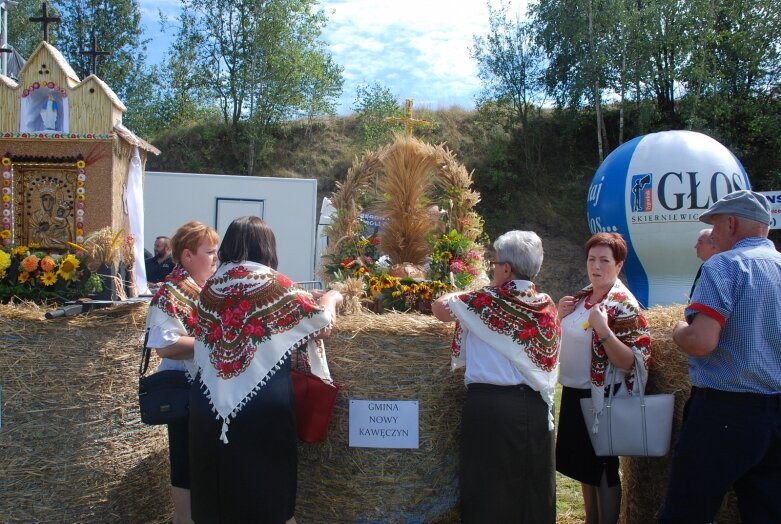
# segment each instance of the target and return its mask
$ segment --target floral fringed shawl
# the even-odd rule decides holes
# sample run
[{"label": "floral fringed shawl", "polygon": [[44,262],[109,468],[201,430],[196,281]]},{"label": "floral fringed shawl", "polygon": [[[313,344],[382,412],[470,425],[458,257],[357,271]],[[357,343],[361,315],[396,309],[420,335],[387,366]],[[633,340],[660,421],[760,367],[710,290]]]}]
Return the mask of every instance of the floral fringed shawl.
[{"label": "floral fringed shawl", "polygon": [[510,281],[499,287],[486,287],[478,291],[457,295],[448,301],[447,306],[451,313],[457,320],[452,346],[452,369],[464,366],[465,362],[461,352],[461,341],[469,330],[513,363],[534,390],[538,391],[549,407],[549,427],[553,430],[553,408],[555,388],[558,380],[558,364],[561,328],[554,303],[547,294],[538,293],[533,283],[526,281]]},{"label": "floral fringed shawl", "polygon": [[314,337],[332,324],[332,314],[315,304],[310,294],[283,275],[263,265],[249,262],[239,264],[231,263],[222,265],[201,292],[197,307],[195,359],[200,375],[200,379],[212,406],[223,423],[220,439],[227,444],[228,427],[231,418],[236,416],[248,400],[256,394],[261,394],[262,387],[276,373],[291,351],[304,345],[308,347],[307,356],[313,373],[330,382],[330,374],[322,352],[317,351]]},{"label": "floral fringed shawl", "polygon": [[[147,317],[147,327],[175,333],[181,336],[194,336],[196,321],[195,305],[200,292],[200,288],[186,270],[182,266],[177,264],[162,285],[151,301]],[[161,339],[149,347],[163,347],[175,343],[175,339],[168,340],[170,336],[163,333],[158,337],[150,333],[150,340]],[[180,360],[185,367],[189,380],[193,380],[196,370],[194,361],[190,359]]]},{"label": "floral fringed shawl", "polygon": [[[635,352],[641,352],[643,365],[641,369],[631,369],[625,374],[623,382],[616,393],[617,396],[635,393],[638,386],[636,380],[638,372],[643,384],[647,383],[648,371],[651,361],[651,341],[648,323],[642,312],[636,299],[618,278],[602,302],[605,306],[608,318],[608,326],[618,339]],[[604,404],[606,374],[609,361],[604,348],[599,343],[599,336],[592,329],[591,358],[591,379],[592,399],[595,411],[600,412]],[[590,285],[575,294],[574,298],[578,301],[586,299],[592,291],[592,286]]]}]

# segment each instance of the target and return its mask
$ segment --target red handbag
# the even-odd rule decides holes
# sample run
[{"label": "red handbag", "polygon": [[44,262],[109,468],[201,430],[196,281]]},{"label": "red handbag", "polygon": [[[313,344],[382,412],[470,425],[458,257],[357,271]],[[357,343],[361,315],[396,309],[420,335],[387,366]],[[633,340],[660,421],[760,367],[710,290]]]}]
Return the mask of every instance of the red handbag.
[{"label": "red handbag", "polygon": [[328,427],[335,402],[340,386],[327,383],[315,375],[295,369],[291,369],[291,376],[293,387],[297,428],[298,435],[301,440],[308,443],[314,443],[326,440]]}]

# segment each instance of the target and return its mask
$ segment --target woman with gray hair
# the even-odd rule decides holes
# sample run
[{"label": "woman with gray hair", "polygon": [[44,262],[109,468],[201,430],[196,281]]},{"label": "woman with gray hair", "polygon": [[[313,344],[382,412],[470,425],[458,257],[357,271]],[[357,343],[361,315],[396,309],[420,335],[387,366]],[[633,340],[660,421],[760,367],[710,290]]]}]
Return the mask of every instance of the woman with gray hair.
[{"label": "woman with gray hair", "polygon": [[549,295],[538,292],[532,280],[537,276],[543,260],[542,241],[533,231],[510,231],[500,236],[494,243],[495,252],[491,285],[477,291],[450,293],[435,300],[432,309],[436,318],[445,322],[457,321],[452,348],[452,369],[463,367],[467,394],[462,411],[462,432],[460,456],[460,482],[462,523],[497,522],[555,523],[555,502],[553,402],[557,380],[560,328],[555,305]]}]

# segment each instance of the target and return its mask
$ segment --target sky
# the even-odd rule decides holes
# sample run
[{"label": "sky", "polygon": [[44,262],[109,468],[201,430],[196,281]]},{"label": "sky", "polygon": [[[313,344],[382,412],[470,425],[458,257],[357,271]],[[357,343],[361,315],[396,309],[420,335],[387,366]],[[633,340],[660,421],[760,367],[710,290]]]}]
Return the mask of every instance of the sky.
[{"label": "sky", "polygon": [[[354,103],[358,85],[378,83],[390,89],[401,105],[406,98],[413,98],[415,106],[435,110],[456,105],[468,109],[474,108],[474,99],[480,90],[476,62],[468,56],[475,35],[486,35],[488,31],[488,9],[485,0],[323,0],[320,4],[329,18],[323,37],[335,62],[343,67],[344,87],[337,109],[338,114],[349,114]],[[146,37],[151,40],[148,46],[148,63],[160,63],[174,31],[170,26],[164,34],[160,32],[159,11],[174,22],[179,10],[179,0],[139,0]],[[526,0],[510,0],[512,17],[525,15]],[[492,0],[495,7],[500,0]]]}]

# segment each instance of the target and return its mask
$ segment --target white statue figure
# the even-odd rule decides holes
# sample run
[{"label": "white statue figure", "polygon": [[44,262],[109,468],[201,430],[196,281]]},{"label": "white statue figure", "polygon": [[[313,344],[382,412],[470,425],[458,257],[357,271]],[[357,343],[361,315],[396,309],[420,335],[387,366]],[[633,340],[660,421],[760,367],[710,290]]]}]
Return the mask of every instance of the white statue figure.
[{"label": "white statue figure", "polygon": [[57,117],[58,105],[51,93],[50,93],[47,100],[43,105],[40,114],[43,124],[44,129],[57,130]]}]

